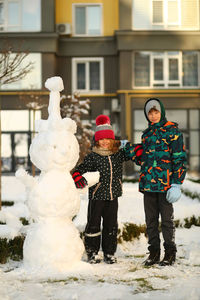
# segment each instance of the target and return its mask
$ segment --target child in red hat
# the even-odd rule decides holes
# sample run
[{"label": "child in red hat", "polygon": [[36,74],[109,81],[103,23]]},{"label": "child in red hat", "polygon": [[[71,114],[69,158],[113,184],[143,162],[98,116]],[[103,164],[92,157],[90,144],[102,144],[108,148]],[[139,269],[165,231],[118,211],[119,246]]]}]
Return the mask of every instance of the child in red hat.
[{"label": "child in red hat", "polygon": [[[133,153],[131,158],[125,152],[124,148],[119,149],[121,144],[119,140],[115,140],[115,136],[108,116],[104,115],[99,115],[96,119],[96,125],[97,125],[94,137],[95,139],[95,144],[91,152],[85,157],[84,162],[77,167],[73,174],[73,178],[77,188],[84,188],[87,184],[87,180],[81,175],[87,172],[99,171],[100,175],[100,179],[97,184],[89,188],[89,198],[87,222],[84,240],[86,252],[90,263],[99,263],[100,261],[98,254],[101,242],[102,244],[102,248],[104,255],[104,261],[109,264],[112,264],[116,262],[116,257],[114,256],[117,246],[117,241],[118,223],[117,219],[118,207],[118,199],[122,194],[122,168],[123,162],[132,159],[135,163],[139,164],[142,151],[142,145],[134,145]],[[102,226],[102,232],[101,229],[101,219],[103,219]]]}]

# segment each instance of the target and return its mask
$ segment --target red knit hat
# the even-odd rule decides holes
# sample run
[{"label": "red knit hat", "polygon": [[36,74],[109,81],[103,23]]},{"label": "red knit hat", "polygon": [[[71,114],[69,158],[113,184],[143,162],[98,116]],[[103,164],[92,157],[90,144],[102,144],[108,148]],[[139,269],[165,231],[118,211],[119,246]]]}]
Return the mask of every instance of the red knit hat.
[{"label": "red knit hat", "polygon": [[115,139],[114,130],[113,132],[112,127],[110,123],[110,118],[108,116],[104,115],[99,115],[96,119],[96,125],[97,125],[95,133],[95,141],[97,141],[103,139]]}]

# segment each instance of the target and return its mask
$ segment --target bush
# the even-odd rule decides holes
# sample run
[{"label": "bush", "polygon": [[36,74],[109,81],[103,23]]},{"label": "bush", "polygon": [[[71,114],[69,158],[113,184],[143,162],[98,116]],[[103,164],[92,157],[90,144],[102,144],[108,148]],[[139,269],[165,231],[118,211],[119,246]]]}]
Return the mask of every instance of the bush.
[{"label": "bush", "polygon": [[122,243],[122,241],[131,241],[135,239],[136,238],[138,239],[141,233],[145,233],[146,231],[146,226],[144,225],[139,225],[139,226],[135,224],[131,223],[125,223],[123,228],[122,231],[122,233],[120,229],[119,228],[118,235],[118,243]]},{"label": "bush", "polygon": [[23,245],[25,237],[23,236],[20,236],[16,237],[12,240],[7,240],[6,238],[2,239],[0,239],[0,263],[3,264],[7,262],[9,258],[16,261],[23,259]]},{"label": "bush", "polygon": [[183,194],[187,196],[192,199],[196,199],[200,200],[200,194],[196,192],[192,192],[189,190],[185,189],[181,189]]}]

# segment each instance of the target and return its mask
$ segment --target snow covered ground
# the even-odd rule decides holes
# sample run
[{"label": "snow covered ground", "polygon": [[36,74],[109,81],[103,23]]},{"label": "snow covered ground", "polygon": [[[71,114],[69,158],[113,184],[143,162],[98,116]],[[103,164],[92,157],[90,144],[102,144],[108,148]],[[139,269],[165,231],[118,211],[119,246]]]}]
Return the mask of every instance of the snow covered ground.
[{"label": "snow covered ground", "polygon": [[[41,300],[84,300],[93,299],[98,300],[139,299],[153,299],[200,300],[200,227],[193,226],[189,229],[179,227],[176,231],[176,241],[178,250],[177,255],[177,260],[174,266],[166,267],[155,266],[150,268],[145,268],[141,265],[147,255],[147,239],[142,235],[140,239],[133,242],[124,243],[119,245],[116,255],[119,263],[112,265],[107,265],[103,262],[97,265],[87,266],[81,271],[65,274],[24,274],[19,271],[22,262],[10,262],[4,265],[0,265],[0,300],[30,300],[34,299]],[[138,193],[138,184],[124,183],[124,193],[119,202],[119,226],[126,222],[130,222],[138,224],[145,224],[144,218],[142,194]],[[28,214],[23,203],[26,198],[25,188],[14,177],[6,176],[2,178],[2,196],[3,200],[12,201],[16,203],[14,207],[7,208],[4,210],[11,210],[17,215],[27,216]],[[200,200],[183,196],[178,202],[174,204],[175,215],[175,219],[183,220],[192,216],[200,217]],[[84,228],[86,220],[87,204],[87,199],[83,196],[80,212],[75,221],[76,226],[81,230]],[[194,191],[200,194],[200,184],[185,180],[183,187],[188,190]]]}]

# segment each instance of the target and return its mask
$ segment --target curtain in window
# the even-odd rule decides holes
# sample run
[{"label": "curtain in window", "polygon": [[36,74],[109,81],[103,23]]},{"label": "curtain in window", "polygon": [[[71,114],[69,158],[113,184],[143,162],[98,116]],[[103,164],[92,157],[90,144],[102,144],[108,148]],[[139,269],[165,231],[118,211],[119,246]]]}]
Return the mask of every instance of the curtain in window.
[{"label": "curtain in window", "polygon": [[22,25],[20,23],[20,7],[18,2],[9,2],[8,5],[8,23],[10,27],[11,25],[11,30],[13,31],[17,30],[15,31],[19,30],[20,27],[18,26]]},{"label": "curtain in window", "polygon": [[4,23],[4,18],[3,16],[4,12],[4,4],[2,3],[0,3],[0,25],[3,25]]},{"label": "curtain in window", "polygon": [[177,80],[179,79],[178,72],[178,59],[176,58],[171,58],[168,60],[169,64],[169,80],[174,81],[172,80]]},{"label": "curtain in window", "polygon": [[101,13],[100,6],[88,6],[88,34],[91,35],[100,35],[101,31]]},{"label": "curtain in window", "polygon": [[22,15],[22,25],[23,31],[40,31],[41,29],[41,4],[42,0],[25,0],[24,2],[23,0]]},{"label": "curtain in window", "polygon": [[159,23],[163,23],[163,2],[162,0],[160,1],[153,1],[153,22],[154,24]]},{"label": "curtain in window", "polygon": [[161,58],[154,58],[154,80],[161,80],[165,79],[163,77],[163,59]]},{"label": "curtain in window", "polygon": [[178,1],[176,0],[174,1],[168,1],[168,8],[167,21],[168,25],[172,24],[176,24],[179,20],[179,12]]},{"label": "curtain in window", "polygon": [[100,90],[100,63],[98,62],[90,62],[89,65],[90,81],[90,90]]},{"label": "curtain in window", "polygon": [[77,89],[83,90],[86,89],[86,64],[84,63],[78,63],[77,66]]},{"label": "curtain in window", "polygon": [[198,86],[198,57],[197,52],[189,51],[184,51],[182,60],[183,62],[183,86]]},{"label": "curtain in window", "polygon": [[81,7],[77,6],[75,10],[75,22],[76,22],[75,26],[76,30],[76,34],[86,34],[86,7]]},{"label": "curtain in window", "polygon": [[134,69],[135,79],[134,77],[135,86],[149,86],[150,84],[150,56],[148,53],[136,52],[135,55],[135,60]]}]

